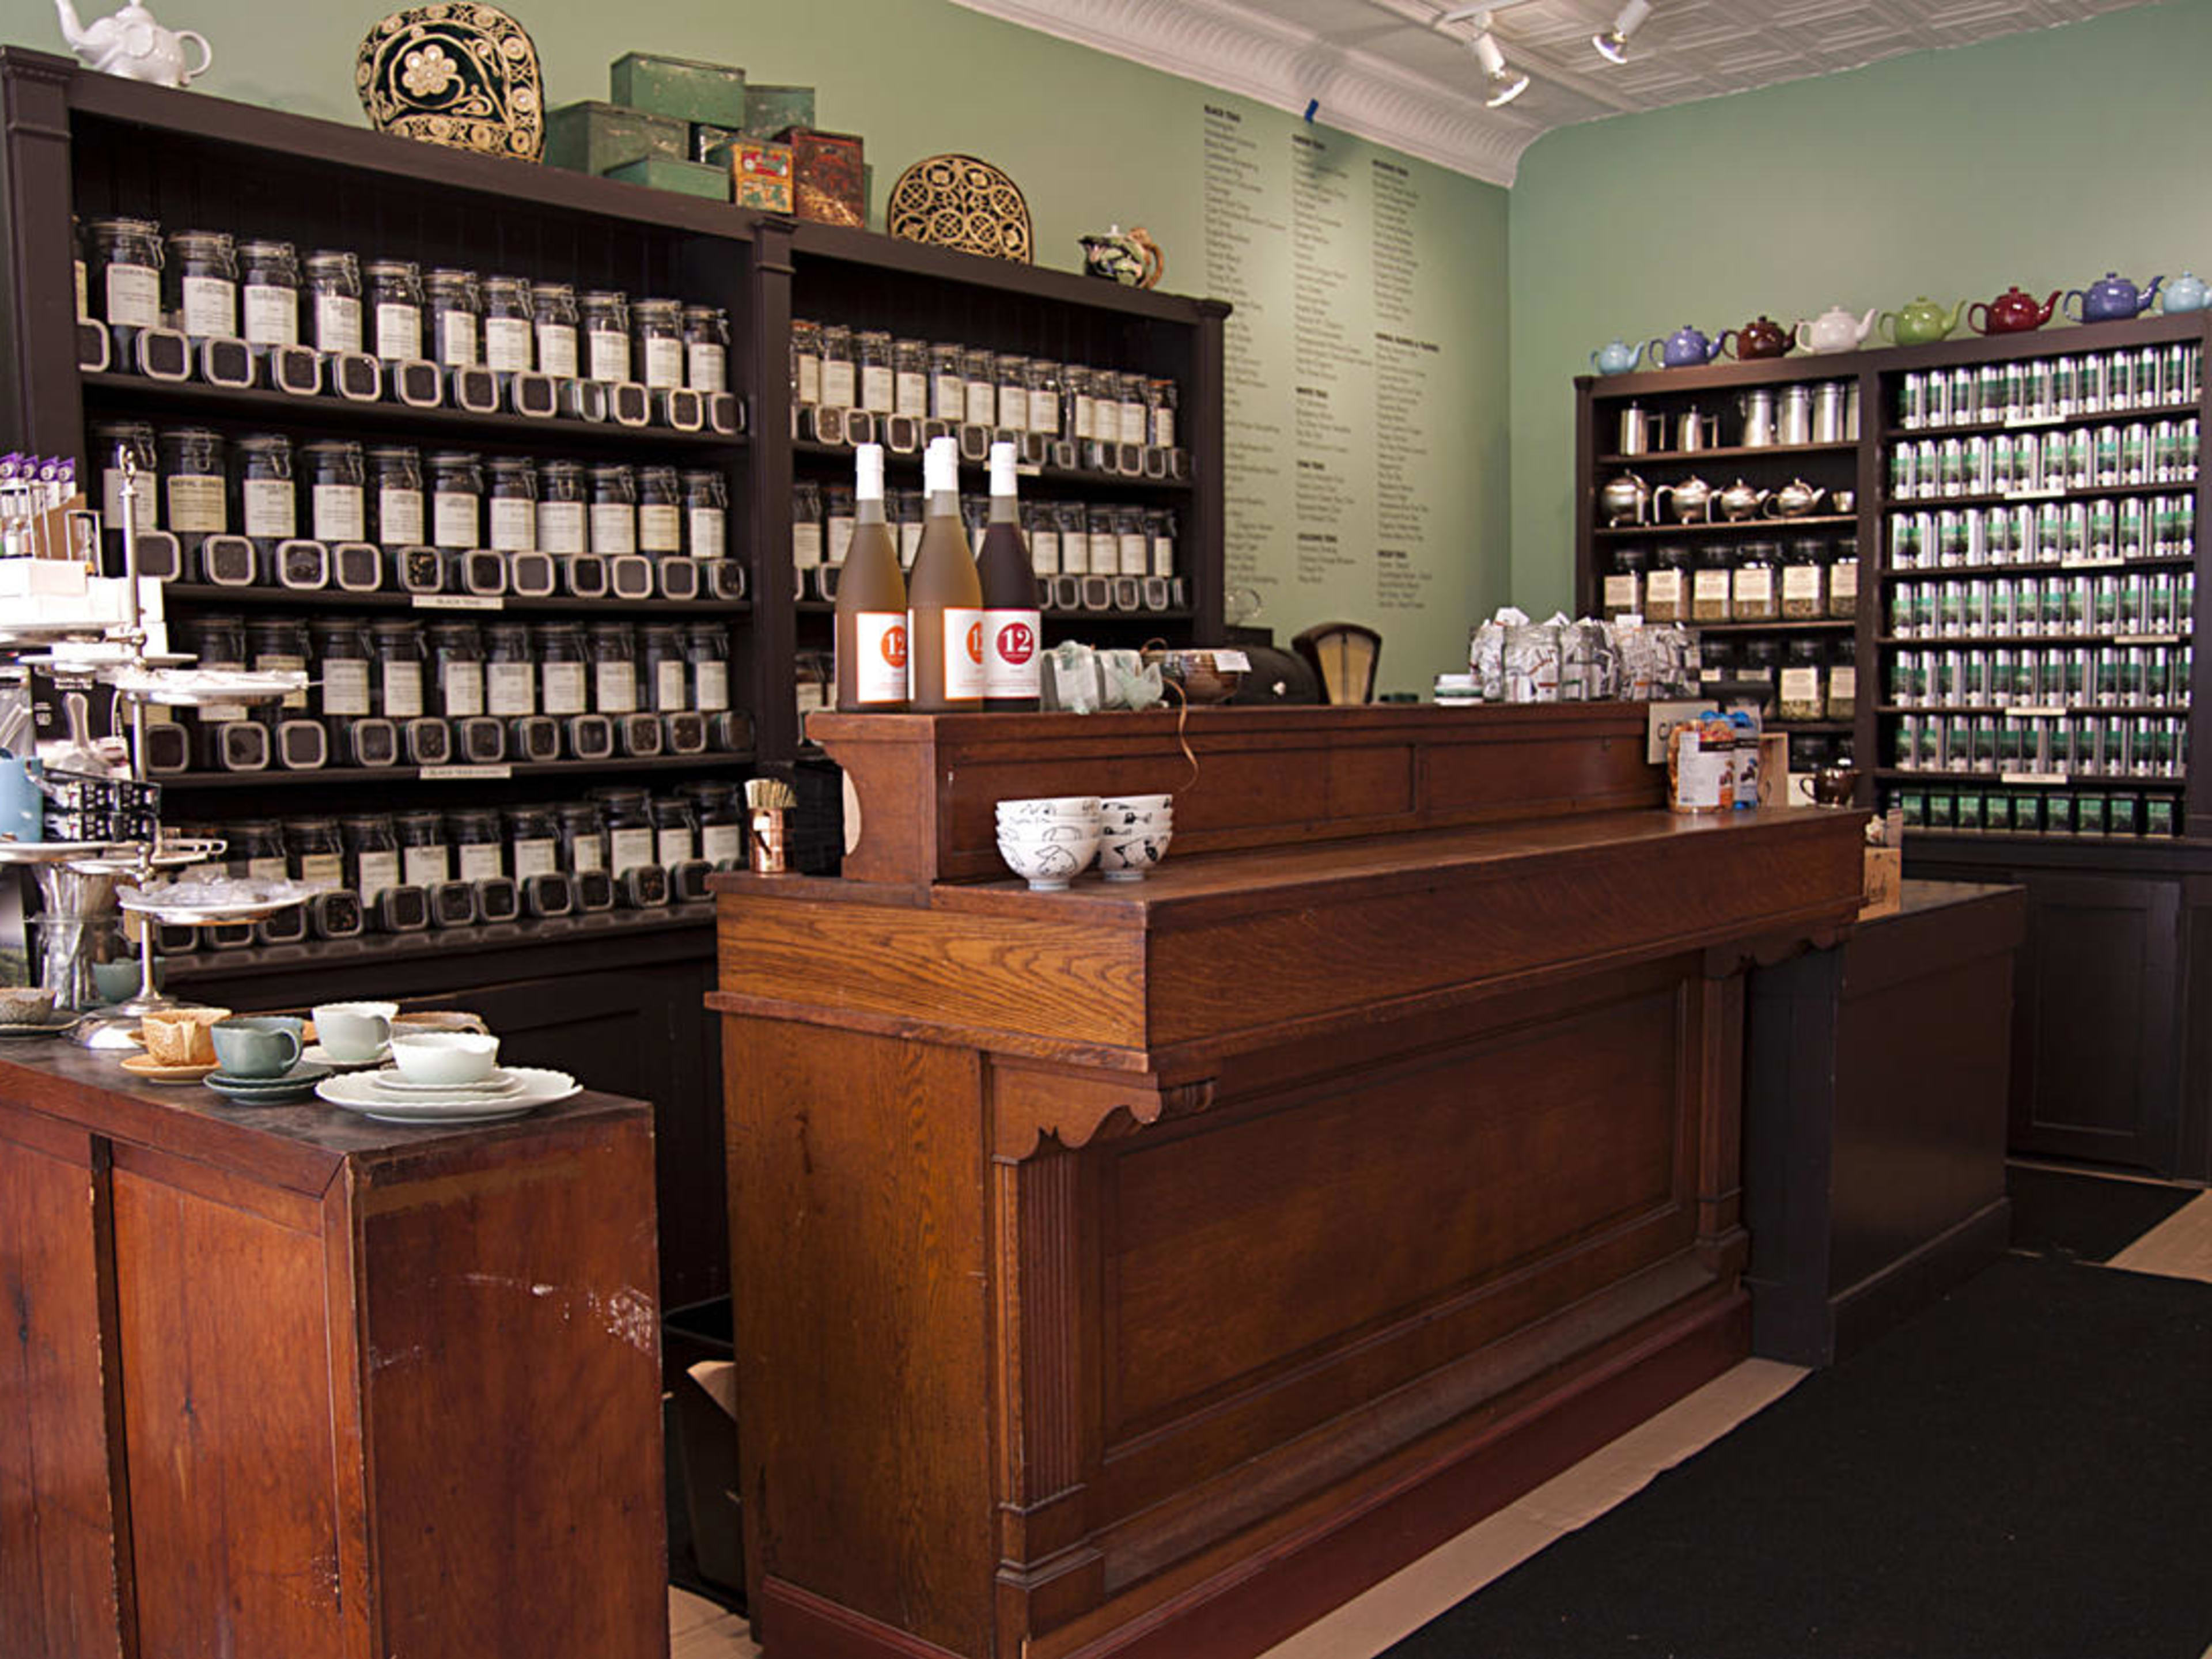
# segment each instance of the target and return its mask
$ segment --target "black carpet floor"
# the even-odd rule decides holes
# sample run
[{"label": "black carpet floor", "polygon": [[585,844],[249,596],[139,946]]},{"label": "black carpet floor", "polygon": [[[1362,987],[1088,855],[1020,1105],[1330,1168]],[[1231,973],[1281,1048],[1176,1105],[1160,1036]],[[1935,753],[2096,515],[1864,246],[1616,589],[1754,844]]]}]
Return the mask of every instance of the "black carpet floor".
[{"label": "black carpet floor", "polygon": [[2106,1261],[2199,1194],[2197,1190],[2013,1164],[2007,1167],[2007,1189],[2012,1203],[2012,1249],[2033,1254],[2067,1256],[2087,1261]]},{"label": "black carpet floor", "polygon": [[1389,1650],[1389,1659],[2200,1659],[2212,1642],[2212,1285],[2014,1255],[1836,1368],[1813,1375],[1772,1406],[1589,1526],[1569,1534]]}]

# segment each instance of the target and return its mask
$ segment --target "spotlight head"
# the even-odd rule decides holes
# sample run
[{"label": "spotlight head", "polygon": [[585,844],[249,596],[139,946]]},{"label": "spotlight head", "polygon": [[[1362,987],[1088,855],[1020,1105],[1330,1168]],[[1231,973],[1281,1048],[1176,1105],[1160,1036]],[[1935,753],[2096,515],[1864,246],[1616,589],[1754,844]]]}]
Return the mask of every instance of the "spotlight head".
[{"label": "spotlight head", "polygon": [[1498,108],[1511,102],[1525,91],[1529,82],[1528,75],[1511,70],[1493,36],[1486,30],[1471,41],[1472,48],[1491,86],[1486,102],[1488,107]]},{"label": "spotlight head", "polygon": [[1626,0],[1610,28],[1592,37],[1592,46],[1606,59],[1616,64],[1626,63],[1628,41],[1648,17],[1652,9],[1649,0]]}]

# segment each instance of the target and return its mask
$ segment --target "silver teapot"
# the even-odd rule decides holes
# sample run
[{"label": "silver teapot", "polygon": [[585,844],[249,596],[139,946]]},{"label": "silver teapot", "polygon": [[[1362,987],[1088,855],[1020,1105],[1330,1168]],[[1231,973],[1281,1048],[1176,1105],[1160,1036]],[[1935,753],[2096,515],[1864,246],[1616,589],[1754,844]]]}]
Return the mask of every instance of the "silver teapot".
[{"label": "silver teapot", "polygon": [[1599,506],[1609,526],[1644,524],[1651,494],[1649,485],[1634,472],[1625,472],[1604,483],[1599,493]]},{"label": "silver teapot", "polygon": [[1664,496],[1670,498],[1672,511],[1677,522],[1687,524],[1703,520],[1710,522],[1716,490],[1711,485],[1695,476],[1662,487],[1653,492],[1653,505],[1656,517],[1661,511],[1659,498]]},{"label": "silver teapot", "polygon": [[1714,506],[1722,520],[1731,522],[1747,520],[1758,516],[1771,492],[1753,487],[1740,477],[1734,483],[1715,493]]},{"label": "silver teapot", "polygon": [[1801,478],[1795,479],[1774,492],[1765,504],[1769,517],[1797,518],[1813,514],[1827,494],[1824,489],[1809,484]]}]

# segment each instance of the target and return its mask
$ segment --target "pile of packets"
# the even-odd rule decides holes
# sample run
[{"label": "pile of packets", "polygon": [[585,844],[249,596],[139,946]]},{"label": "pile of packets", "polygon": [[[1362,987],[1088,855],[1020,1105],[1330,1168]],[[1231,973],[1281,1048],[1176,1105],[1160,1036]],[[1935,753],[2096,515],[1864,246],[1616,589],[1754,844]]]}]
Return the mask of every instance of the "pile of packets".
[{"label": "pile of packets", "polygon": [[1483,702],[1533,703],[1694,697],[1699,695],[1699,649],[1694,630],[1671,625],[1651,625],[1632,620],[1571,620],[1559,613],[1545,623],[1532,623],[1524,612],[1508,606],[1473,630],[1470,644],[1470,675]]}]

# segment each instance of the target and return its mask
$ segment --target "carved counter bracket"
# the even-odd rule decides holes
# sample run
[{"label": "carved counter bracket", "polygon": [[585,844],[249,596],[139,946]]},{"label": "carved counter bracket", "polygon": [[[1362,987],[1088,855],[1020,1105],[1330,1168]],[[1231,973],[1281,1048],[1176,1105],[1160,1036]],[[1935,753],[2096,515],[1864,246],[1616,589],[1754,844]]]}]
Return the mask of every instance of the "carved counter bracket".
[{"label": "carved counter bracket", "polygon": [[1019,1162],[1038,1155],[1048,1136],[1064,1152],[1080,1149],[1097,1139],[1110,1139],[1131,1133],[1160,1121],[1190,1115],[1212,1108],[1215,1086],[1211,1078],[1162,1088],[1157,1080],[1009,1063],[1001,1057],[991,1071],[992,1141],[994,1159]]}]

